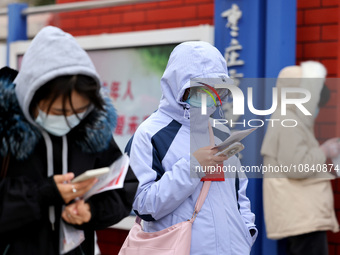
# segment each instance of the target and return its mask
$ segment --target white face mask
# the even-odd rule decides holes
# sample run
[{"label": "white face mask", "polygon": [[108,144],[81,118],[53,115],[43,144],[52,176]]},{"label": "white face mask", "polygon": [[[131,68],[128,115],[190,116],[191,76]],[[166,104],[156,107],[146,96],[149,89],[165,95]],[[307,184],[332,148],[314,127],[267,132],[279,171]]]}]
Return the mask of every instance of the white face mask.
[{"label": "white face mask", "polygon": [[59,115],[49,115],[39,109],[39,113],[35,121],[38,124],[42,127],[48,132],[56,136],[62,136],[66,134],[73,128],[78,125],[83,118],[87,112],[87,111],[81,112],[83,113],[78,113],[78,117],[74,114],[69,116]]},{"label": "white face mask", "polygon": [[[190,96],[186,101],[190,106],[195,107],[201,107],[202,103],[201,101],[202,101],[201,97],[202,97],[201,93],[197,93],[195,94]],[[207,99],[207,107],[211,107],[215,105],[215,102],[208,94]]]}]

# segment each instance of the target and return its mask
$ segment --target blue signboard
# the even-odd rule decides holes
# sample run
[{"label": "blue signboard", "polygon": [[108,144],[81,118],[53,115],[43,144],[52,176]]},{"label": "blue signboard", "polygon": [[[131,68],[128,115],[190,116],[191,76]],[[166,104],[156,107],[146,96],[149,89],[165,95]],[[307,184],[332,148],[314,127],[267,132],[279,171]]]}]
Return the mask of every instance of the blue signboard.
[{"label": "blue signboard", "polygon": [[8,7],[8,26],[7,47],[7,65],[9,65],[9,54],[10,44],[13,42],[20,40],[27,40],[27,21],[26,16],[22,15],[22,10],[26,9],[29,5],[25,3],[15,3],[13,4],[9,4]]},{"label": "blue signboard", "polygon": [[[295,64],[295,57],[296,9],[296,0],[254,0],[250,1],[240,0],[215,0],[215,45],[225,57],[228,64],[229,74],[239,86],[243,92],[245,99],[245,114],[237,119],[237,124],[235,128],[240,129],[249,128],[248,120],[259,119],[266,123],[265,118],[269,120],[270,116],[256,116],[249,111],[247,104],[248,95],[247,91],[248,87],[253,87],[253,104],[256,109],[262,110],[269,109],[272,103],[272,88],[275,84],[275,81],[268,85],[263,79],[256,78],[275,78],[283,67]],[[254,178],[249,178],[247,194],[251,201],[252,210],[256,215],[256,224],[259,231],[259,235],[253,247],[251,254],[268,254],[272,255],[279,254],[276,242],[266,238],[262,199],[262,179]],[[266,128],[266,124],[250,135],[243,142],[246,148],[242,153],[242,165],[247,166],[261,165],[262,161],[260,151]]]}]

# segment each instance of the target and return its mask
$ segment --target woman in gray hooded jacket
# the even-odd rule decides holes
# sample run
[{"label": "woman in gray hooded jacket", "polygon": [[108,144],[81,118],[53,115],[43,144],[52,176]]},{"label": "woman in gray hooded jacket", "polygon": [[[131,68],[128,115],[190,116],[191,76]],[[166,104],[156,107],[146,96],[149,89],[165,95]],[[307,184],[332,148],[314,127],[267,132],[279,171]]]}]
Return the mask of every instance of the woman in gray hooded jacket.
[{"label": "woman in gray hooded jacket", "polygon": [[[20,71],[17,76],[13,70],[3,69],[0,76],[0,136],[1,140],[0,159],[2,166],[0,180],[0,254],[20,254],[49,255],[62,253],[73,254],[94,254],[94,230],[105,228],[116,223],[129,214],[138,183],[131,169],[128,171],[123,188],[94,195],[85,201],[78,199],[94,185],[96,178],[74,184],[68,183],[74,177],[90,169],[108,166],[122,154],[112,136],[112,131],[115,126],[116,114],[111,102],[100,93],[100,79],[89,57],[72,36],[54,27],[46,27],[37,34],[24,56]],[[80,238],[74,247],[63,250],[63,239],[60,234],[61,226],[70,227]]]}]

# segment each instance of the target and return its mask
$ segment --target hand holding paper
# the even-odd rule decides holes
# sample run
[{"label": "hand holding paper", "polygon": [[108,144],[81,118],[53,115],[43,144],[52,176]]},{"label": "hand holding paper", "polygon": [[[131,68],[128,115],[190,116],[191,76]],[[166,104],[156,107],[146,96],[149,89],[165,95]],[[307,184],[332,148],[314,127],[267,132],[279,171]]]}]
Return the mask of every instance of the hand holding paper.
[{"label": "hand holding paper", "polygon": [[98,181],[86,194],[85,192],[84,198],[85,200],[92,196],[93,195],[109,190],[118,189],[123,187],[124,181],[128,170],[129,164],[129,158],[127,154],[125,153],[119,158],[111,165],[109,167],[109,171],[108,173],[97,176]]},{"label": "hand holding paper", "polygon": [[[235,143],[239,142],[251,133],[257,129],[258,128],[253,128],[249,129],[240,131],[233,132],[227,139],[218,145],[212,148],[214,149],[218,149],[219,152],[225,151],[228,147]],[[237,143],[240,144],[242,143]]]},{"label": "hand holding paper", "polygon": [[[210,151],[215,155],[212,158],[214,157],[214,159],[223,157],[223,160],[221,160],[221,162],[214,162],[214,164],[210,164],[215,166],[216,167],[214,172],[213,173],[209,172],[206,173],[206,177],[205,177],[200,180],[205,181],[224,181],[224,172],[221,170],[217,170],[219,169],[223,169],[223,162],[224,161],[233,156],[239,152],[244,149],[244,146],[240,141],[255,130],[258,128],[253,128],[251,129],[250,129],[239,131],[234,132],[224,141],[218,145],[211,148]],[[198,162],[203,166],[200,161]]]},{"label": "hand holding paper", "polygon": [[[109,190],[118,189],[123,187],[125,178],[128,170],[129,164],[129,158],[125,153],[108,167],[95,170],[86,171],[85,173],[77,177],[73,181],[73,183],[77,183],[77,181],[83,181],[87,179],[96,177],[98,181],[94,184],[90,190],[85,193],[82,200],[78,201],[74,204],[67,207],[67,210],[63,211],[63,218],[68,222],[74,224],[81,224],[88,219],[88,210],[86,210],[86,204],[85,200],[96,194]],[[66,224],[61,220],[61,235],[60,250],[61,254],[67,253],[69,251],[73,249],[83,242],[84,238],[84,234],[82,230],[78,230],[71,225]],[[74,221],[67,220],[68,215],[68,210],[82,210],[76,213],[69,211],[70,216]]]}]

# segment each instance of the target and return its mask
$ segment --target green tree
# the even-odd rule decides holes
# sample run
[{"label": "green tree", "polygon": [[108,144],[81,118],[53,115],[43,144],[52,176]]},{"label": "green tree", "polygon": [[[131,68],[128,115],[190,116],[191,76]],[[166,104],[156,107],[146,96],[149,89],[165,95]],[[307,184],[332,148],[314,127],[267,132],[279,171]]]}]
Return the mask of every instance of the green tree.
[{"label": "green tree", "polygon": [[21,0],[21,2],[28,3],[30,7],[31,6],[35,6],[48,5],[55,4],[56,1],[54,0]]}]

